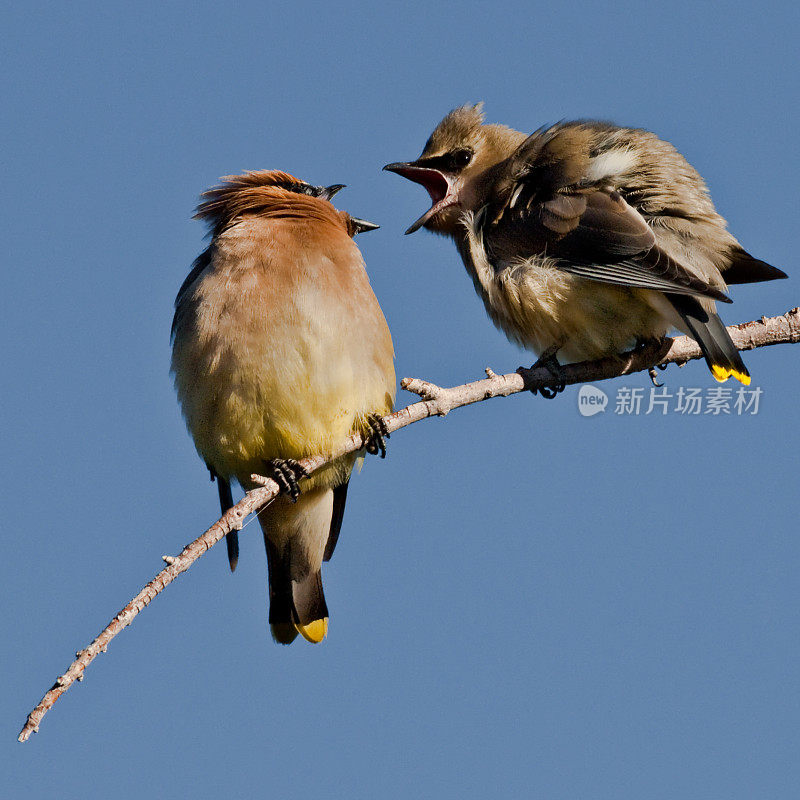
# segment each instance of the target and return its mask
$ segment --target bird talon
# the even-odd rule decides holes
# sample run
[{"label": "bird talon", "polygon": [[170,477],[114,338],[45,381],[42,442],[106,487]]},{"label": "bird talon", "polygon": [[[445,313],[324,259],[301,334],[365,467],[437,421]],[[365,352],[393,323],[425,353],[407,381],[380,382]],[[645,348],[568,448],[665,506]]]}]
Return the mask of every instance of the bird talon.
[{"label": "bird talon", "polygon": [[372,455],[378,455],[382,458],[386,458],[386,441],[391,437],[387,426],[381,415],[377,414],[369,414],[366,419],[366,424],[367,428],[365,449]]},{"label": "bird talon", "polygon": [[650,367],[648,370],[648,374],[654,387],[660,388],[664,385],[658,381],[656,371],[654,367]]},{"label": "bird talon", "polygon": [[559,383],[552,386],[544,386],[537,389],[533,389],[530,391],[534,394],[540,394],[545,399],[554,399],[559,394],[564,391],[565,387],[564,383]]},{"label": "bird talon", "polygon": [[546,385],[538,388],[530,389],[533,395],[539,394],[546,399],[553,399],[565,390],[566,386],[566,382],[563,376],[563,371],[555,356],[555,351],[551,349],[544,354],[531,366],[530,370],[541,368],[545,368],[555,378],[555,382],[551,385]]},{"label": "bird talon", "polygon": [[299,480],[308,477],[309,473],[297,460],[291,459],[273,459],[266,463],[270,469],[271,476],[278,484],[280,488],[280,493],[289,498],[292,502],[296,502],[299,497],[301,492],[299,484]]}]

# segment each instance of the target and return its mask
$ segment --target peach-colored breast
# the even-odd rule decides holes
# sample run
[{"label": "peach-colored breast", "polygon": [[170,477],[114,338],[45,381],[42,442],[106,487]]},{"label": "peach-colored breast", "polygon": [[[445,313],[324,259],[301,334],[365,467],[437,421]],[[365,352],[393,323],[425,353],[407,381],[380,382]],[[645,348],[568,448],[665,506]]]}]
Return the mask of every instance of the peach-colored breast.
[{"label": "peach-colored breast", "polygon": [[[183,300],[186,307],[178,314],[173,361],[176,385],[187,422],[201,456],[222,475],[243,479],[262,468],[264,461],[275,457],[298,458],[331,449],[354,430],[369,413],[387,413],[391,408],[395,390],[392,339],[380,308],[370,286],[361,255],[332,206],[325,204],[331,211],[293,217],[244,217],[216,239],[212,261]],[[334,482],[342,477],[333,471],[316,477],[315,484]],[[324,202],[302,197],[304,207]]]}]

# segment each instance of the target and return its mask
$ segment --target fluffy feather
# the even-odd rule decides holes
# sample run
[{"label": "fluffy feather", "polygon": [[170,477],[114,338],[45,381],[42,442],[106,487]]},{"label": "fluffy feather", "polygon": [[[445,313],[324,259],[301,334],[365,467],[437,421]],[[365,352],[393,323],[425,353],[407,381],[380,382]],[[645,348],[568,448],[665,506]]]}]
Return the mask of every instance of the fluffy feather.
[{"label": "fluffy feather", "polygon": [[[198,259],[178,295],[174,320],[172,369],[184,416],[200,455],[216,474],[250,488],[250,474],[264,472],[266,462],[275,458],[295,459],[330,450],[355,430],[362,430],[369,414],[390,412],[394,395],[393,350],[388,328],[371,288],[359,250],[351,238],[349,216],[302,188],[309,185],[280,172],[262,172],[230,177],[221,186],[207,193],[197,213],[212,226],[213,238],[206,252]],[[259,515],[266,539],[275,545],[269,568],[276,575],[318,574],[332,522],[331,490],[348,480],[355,456],[348,456],[318,472],[305,482],[301,500],[296,506],[281,497]],[[306,585],[304,607],[313,608],[310,592],[317,579]],[[284,602],[286,591],[278,591],[275,603]]]},{"label": "fluffy feather", "polygon": [[[528,136],[501,126],[484,124],[481,108],[469,105],[450,112],[433,131],[418,161],[389,164],[386,168],[428,186],[438,186],[437,194],[448,198],[414,224],[452,237],[490,317],[510,338],[539,353],[557,350],[559,359],[573,361],[612,355],[641,340],[663,336],[673,325],[701,339],[716,378],[727,373],[746,378],[746,372],[730,351],[732,346],[714,310],[714,300],[726,300],[726,270],[735,283],[786,277],[781,271],[746,254],[715,209],[703,179],[673,146],[647,131],[590,120],[557,123]],[[665,293],[697,296],[691,315],[678,312]],[[706,313],[707,323],[697,322]]]}]

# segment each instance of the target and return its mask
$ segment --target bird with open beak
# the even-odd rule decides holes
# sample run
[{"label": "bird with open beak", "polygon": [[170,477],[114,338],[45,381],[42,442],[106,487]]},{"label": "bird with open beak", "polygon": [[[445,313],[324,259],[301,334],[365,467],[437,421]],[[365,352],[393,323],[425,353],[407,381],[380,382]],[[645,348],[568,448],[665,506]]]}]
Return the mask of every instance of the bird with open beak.
[{"label": "bird with open beak", "polygon": [[421,227],[452,237],[491,319],[514,341],[534,351],[557,376],[558,364],[605,357],[661,337],[674,327],[695,338],[714,377],[721,382],[732,376],[747,385],[751,377],[716,311],[716,302],[729,302],[726,285],[786,278],[782,271],[750,256],[727,230],[726,222],[715,210],[704,180],[673,146],[647,131],[588,120],[558,123],[527,135],[502,125],[484,123],[481,103],[453,109],[435,128],[417,161],[392,163],[383,167],[427,188],[433,205],[405,231],[410,234]]},{"label": "bird with open beak", "polygon": [[[328,613],[321,581],[321,564],[331,557],[338,538],[355,454],[341,458],[307,478],[300,494],[299,479],[308,477],[297,462],[304,457],[333,451],[350,434],[359,430],[369,437],[367,451],[384,455],[386,431],[379,418],[392,410],[395,388],[392,340],[384,317],[372,290],[354,234],[379,227],[338,210],[329,201],[342,186],[317,187],[280,171],[261,171],[223,178],[222,184],[205,193],[195,215],[210,225],[211,241],[178,291],[172,328],[172,370],[181,407],[198,452],[217,481],[223,514],[232,504],[230,482],[236,480],[246,490],[253,488],[252,473],[275,477],[283,493],[259,513],[268,559],[270,608],[269,621],[275,640],[288,645],[299,633],[310,642],[320,642],[327,633]],[[238,539],[235,531],[226,537],[231,571],[238,561]]]}]

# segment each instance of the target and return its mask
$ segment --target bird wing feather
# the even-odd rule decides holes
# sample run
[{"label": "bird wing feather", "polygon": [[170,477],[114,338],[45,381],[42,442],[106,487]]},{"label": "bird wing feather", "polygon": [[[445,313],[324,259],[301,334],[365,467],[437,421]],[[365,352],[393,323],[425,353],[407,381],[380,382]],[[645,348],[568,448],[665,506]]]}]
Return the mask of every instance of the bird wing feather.
[{"label": "bird wing feather", "polygon": [[547,132],[545,144],[527,139],[508,163],[513,180],[501,182],[484,215],[483,234],[489,253],[502,254],[501,260],[545,255],[555,260],[555,268],[583,277],[617,285],[708,297],[730,303],[726,295],[660,249],[652,230],[644,218],[606,179],[592,183],[586,180],[588,156],[582,159],[565,145],[558,147],[558,137]]}]

